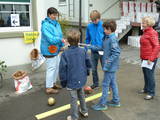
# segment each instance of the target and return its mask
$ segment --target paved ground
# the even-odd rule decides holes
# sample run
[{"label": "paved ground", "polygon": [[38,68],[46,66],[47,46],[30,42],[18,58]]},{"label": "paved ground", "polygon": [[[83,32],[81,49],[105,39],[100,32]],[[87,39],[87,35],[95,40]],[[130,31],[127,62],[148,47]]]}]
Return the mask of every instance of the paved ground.
[{"label": "paved ground", "polygon": [[[1,109],[0,110],[0,119],[3,120],[36,120],[35,115],[37,115],[50,110],[54,110],[56,108],[69,104],[70,99],[69,96],[69,92],[64,89],[61,90],[60,94],[52,95],[47,95],[44,93],[44,89],[41,89],[33,93],[28,94],[23,96],[19,96],[17,100],[17,98],[13,98],[7,101],[8,102],[3,102],[3,104],[0,104],[0,108],[3,108]],[[100,111],[93,111],[90,107],[93,103],[91,102],[87,103],[87,104],[89,111],[89,117],[84,119],[81,116],[82,120],[111,120],[104,112]],[[69,110],[56,114],[43,119],[44,120],[66,120],[66,118],[69,114]],[[48,97],[54,97],[56,101],[56,104],[53,106],[49,106],[47,105],[47,101]]]},{"label": "paved ground", "polygon": [[[159,115],[160,108],[160,104],[159,106],[160,100],[160,70],[156,69],[156,98],[150,101],[146,101],[143,99],[144,95],[138,95],[137,92],[139,90],[143,87],[143,75],[140,66],[140,61],[138,53],[139,50],[136,48],[126,46],[122,46],[121,62],[121,66],[120,69],[117,74],[118,82],[119,86],[119,90],[121,98],[121,102],[122,106],[119,108],[110,108],[106,111],[103,112],[113,120],[160,120],[160,113]],[[33,89],[29,91],[22,95],[16,95],[14,92],[14,84],[12,79],[5,80],[4,84],[2,89],[0,89],[0,104],[1,110],[5,109],[2,104],[7,104],[10,100],[14,99],[18,101],[20,97],[24,96],[25,97],[32,94],[36,94],[38,90],[39,91],[43,91],[44,85],[44,78],[45,74],[44,72],[36,71],[30,75],[30,78],[33,84]],[[99,69],[100,79],[102,82],[103,76],[103,71],[102,73],[100,66]],[[88,82],[88,84],[91,84],[91,77],[90,75]],[[97,101],[96,99],[93,103],[94,103],[98,102]]]}]

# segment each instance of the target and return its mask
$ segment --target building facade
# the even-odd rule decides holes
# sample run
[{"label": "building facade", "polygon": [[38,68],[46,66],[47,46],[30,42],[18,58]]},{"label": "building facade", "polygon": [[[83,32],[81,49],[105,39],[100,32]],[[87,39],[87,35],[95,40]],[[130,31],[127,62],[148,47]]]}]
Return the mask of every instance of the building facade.
[{"label": "building facade", "polygon": [[[1,60],[5,61],[8,67],[8,73],[7,71],[8,76],[12,76],[10,75],[17,70],[21,69],[29,71],[31,70],[31,66],[30,64],[31,62],[29,54],[34,47],[39,49],[40,43],[40,38],[41,34],[39,34],[39,36],[37,40],[36,38],[35,46],[32,44],[25,44],[24,41],[24,32],[28,31],[30,32],[34,31],[38,31],[40,33],[41,27],[41,22],[46,16],[48,7],[53,7],[57,8],[60,12],[61,16],[67,20],[78,23],[79,19],[79,1],[81,0],[0,0],[0,60]],[[89,18],[89,14],[92,10],[96,9],[97,10],[102,14],[102,18],[117,19],[119,18],[121,14],[120,5],[120,1],[118,0],[82,0],[82,22],[87,24],[90,20]]]}]

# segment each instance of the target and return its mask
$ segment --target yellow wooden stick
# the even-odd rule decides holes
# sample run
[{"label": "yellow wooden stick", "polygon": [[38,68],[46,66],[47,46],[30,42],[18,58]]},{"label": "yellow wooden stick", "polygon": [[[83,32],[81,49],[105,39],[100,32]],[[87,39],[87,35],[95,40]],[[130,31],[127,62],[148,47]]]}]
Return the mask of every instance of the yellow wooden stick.
[{"label": "yellow wooden stick", "polygon": [[[35,116],[37,119],[38,120],[45,118],[58,113],[61,112],[65,111],[66,110],[70,109],[70,104],[68,104],[60,107],[46,112],[36,115]],[[85,99],[86,103],[87,102],[94,100],[98,98],[103,94],[101,93],[97,93],[99,94],[96,94]],[[79,102],[78,100],[78,104],[79,106]]]}]

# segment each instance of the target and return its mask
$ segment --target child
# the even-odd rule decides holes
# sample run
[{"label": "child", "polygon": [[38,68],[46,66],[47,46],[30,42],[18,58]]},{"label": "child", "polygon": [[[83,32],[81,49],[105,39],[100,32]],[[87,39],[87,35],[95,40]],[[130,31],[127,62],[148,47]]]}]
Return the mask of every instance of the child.
[{"label": "child", "polygon": [[78,120],[79,116],[78,115],[78,108],[77,101],[79,98],[80,103],[80,107],[81,109],[79,111],[84,117],[88,117],[88,111],[86,106],[84,93],[83,88],[83,87],[86,83],[87,77],[87,70],[90,69],[91,65],[90,61],[85,49],[78,47],[78,43],[80,38],[80,34],[79,32],[75,30],[70,30],[67,35],[67,39],[69,44],[70,45],[68,49],[63,52],[61,58],[60,62],[59,71],[60,79],[62,87],[66,87],[70,94],[71,98],[71,116],[69,116],[68,115],[67,120]]},{"label": "child", "polygon": [[[115,21],[107,21],[106,23],[105,21],[103,25],[105,34],[106,34],[103,41],[103,49],[104,53],[103,58],[103,63],[104,79],[102,83],[102,95],[100,99],[98,104],[92,106],[93,109],[96,110],[107,110],[108,108],[108,106],[120,107],[120,100],[119,96],[117,83],[116,80],[116,72],[119,66],[119,62],[120,50],[118,43],[118,41],[115,35],[116,25]],[[109,86],[112,90],[112,95],[113,97],[111,101],[108,101],[108,94]]]},{"label": "child", "polygon": [[90,18],[92,22],[89,25],[88,23],[86,34],[86,44],[91,44],[91,48],[90,46],[91,52],[91,56],[92,68],[93,84],[92,86],[91,84],[91,88],[93,89],[99,87],[99,78],[97,70],[98,63],[99,59],[102,65],[102,55],[99,55],[98,51],[102,49],[102,40],[104,36],[104,30],[102,25],[103,23],[101,19],[100,20],[101,16],[100,13],[96,10],[92,10],[90,14]]}]

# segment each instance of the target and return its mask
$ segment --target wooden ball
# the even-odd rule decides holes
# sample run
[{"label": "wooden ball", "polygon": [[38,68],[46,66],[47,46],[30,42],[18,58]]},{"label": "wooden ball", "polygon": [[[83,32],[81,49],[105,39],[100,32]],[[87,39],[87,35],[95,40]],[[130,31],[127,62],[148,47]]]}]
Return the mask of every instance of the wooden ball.
[{"label": "wooden ball", "polygon": [[48,105],[52,106],[53,105],[55,104],[55,99],[53,97],[49,97],[48,100]]}]

